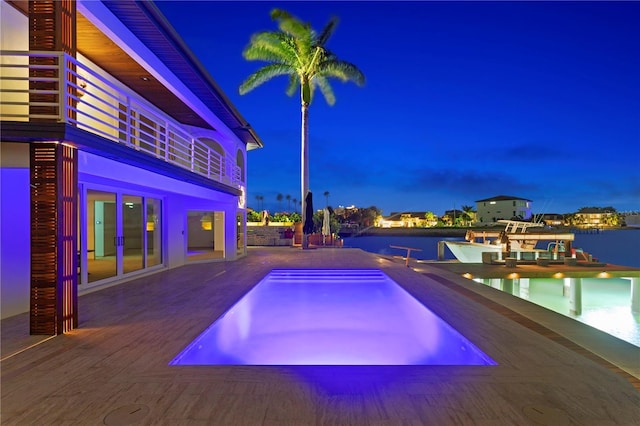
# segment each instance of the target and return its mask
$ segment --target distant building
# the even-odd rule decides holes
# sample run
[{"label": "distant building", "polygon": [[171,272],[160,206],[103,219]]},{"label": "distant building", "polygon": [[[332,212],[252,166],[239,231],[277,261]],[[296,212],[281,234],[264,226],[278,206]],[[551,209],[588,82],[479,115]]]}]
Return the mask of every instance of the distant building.
[{"label": "distant building", "polygon": [[564,215],[555,213],[549,213],[545,214],[542,214],[540,220],[546,224],[544,225],[551,226],[561,226],[564,224],[565,218],[564,220]]},{"label": "distant building", "polygon": [[618,214],[617,212],[604,210],[600,208],[582,208],[581,210],[573,215],[573,225],[583,228],[599,228],[615,226],[619,225]]},{"label": "distant building", "polygon": [[623,219],[625,225],[629,227],[640,227],[640,213],[636,212],[629,212],[622,215]]},{"label": "distant building", "polygon": [[416,227],[424,227],[435,226],[437,223],[437,216],[434,215],[433,220],[427,220],[426,216],[428,212],[423,211],[421,212],[393,212],[388,216],[380,218],[376,224],[377,227],[388,228],[396,228],[401,227],[405,228]]},{"label": "distant building", "polygon": [[482,224],[488,224],[503,219],[510,219],[517,218],[520,220],[528,220],[532,218],[531,205],[532,201],[527,199],[513,196],[501,195],[476,201],[477,221]]}]

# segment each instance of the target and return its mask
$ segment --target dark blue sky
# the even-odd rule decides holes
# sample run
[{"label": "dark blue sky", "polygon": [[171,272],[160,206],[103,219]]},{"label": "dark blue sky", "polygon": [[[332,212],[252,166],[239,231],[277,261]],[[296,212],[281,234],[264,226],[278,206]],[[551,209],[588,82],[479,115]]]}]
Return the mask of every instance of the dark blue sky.
[{"label": "dark blue sky", "polygon": [[238,95],[238,85],[264,63],[244,61],[241,53],[254,32],[277,29],[268,13],[275,7],[283,8],[320,30],[334,14],[341,22],[327,46],[341,58],[357,65],[368,79],[364,87],[333,81],[337,102],[332,108],[318,95],[310,107],[310,185],[317,208],[325,205],[324,191],[330,191],[329,205],[378,206],[386,214],[397,211],[432,211],[440,216],[446,209],[475,204],[476,200],[503,194],[532,199],[534,212],[568,213],[585,206],[613,206],[619,211],[640,210],[640,2],[280,2],[160,1],[158,6],[265,143],[264,149],[248,152],[248,207],[259,208],[255,195],[263,195],[264,209],[281,210],[275,197],[280,193],[300,199],[300,97],[286,97],[286,77],[274,79],[246,95]]}]

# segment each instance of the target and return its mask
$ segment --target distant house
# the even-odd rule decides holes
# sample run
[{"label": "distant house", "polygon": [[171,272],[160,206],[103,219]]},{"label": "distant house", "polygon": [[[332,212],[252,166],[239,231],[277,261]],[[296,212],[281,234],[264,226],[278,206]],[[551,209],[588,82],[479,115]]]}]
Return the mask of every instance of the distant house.
[{"label": "distant house", "polygon": [[261,140],[151,1],[10,1],[0,0],[1,61],[0,156],[1,233],[0,278],[2,318],[30,311],[31,334],[60,334],[77,327],[79,295],[109,285],[125,283],[135,277],[182,266],[191,261],[233,261],[246,254],[247,151],[262,147]]},{"label": "distant house", "polygon": [[477,221],[482,224],[487,224],[503,219],[510,219],[517,218],[521,220],[529,220],[532,216],[531,205],[532,201],[527,199],[513,196],[501,195],[476,201]]},{"label": "distant house", "polygon": [[397,228],[401,227],[405,228],[416,227],[434,226],[437,222],[437,218],[430,222],[425,219],[426,212],[392,212],[390,215],[382,218],[378,221],[376,226],[384,228]]},{"label": "distant house", "polygon": [[604,210],[600,208],[582,208],[581,210],[573,214],[572,224],[582,228],[601,228],[615,226],[619,224],[617,212]]},{"label": "distant house", "polygon": [[565,218],[564,220],[564,215],[555,213],[547,213],[542,215],[540,219],[540,220],[546,224],[544,225],[551,226],[561,226],[564,224]]}]

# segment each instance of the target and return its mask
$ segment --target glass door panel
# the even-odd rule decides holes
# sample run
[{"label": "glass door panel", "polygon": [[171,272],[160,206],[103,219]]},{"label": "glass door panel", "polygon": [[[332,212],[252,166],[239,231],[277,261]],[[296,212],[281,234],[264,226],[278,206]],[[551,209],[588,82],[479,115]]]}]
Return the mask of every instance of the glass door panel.
[{"label": "glass door panel", "polygon": [[236,217],[237,223],[237,228],[236,230],[237,234],[236,255],[245,255],[245,232],[246,222],[244,214],[242,212],[238,212]]},{"label": "glass door panel", "polygon": [[122,232],[119,238],[119,243],[122,247],[123,259],[123,272],[126,273],[142,269],[144,268],[143,247],[145,227],[145,222],[143,214],[143,208],[142,197],[127,195],[123,195],[121,207],[122,215]]},{"label": "glass door panel", "polygon": [[117,273],[117,229],[116,206],[116,193],[88,190],[86,203],[87,209],[87,229],[86,233],[87,241],[87,263],[88,281],[91,282],[115,276]]},{"label": "glass door panel", "polygon": [[146,198],[146,243],[147,267],[162,264],[162,241],[161,200],[150,198]]}]

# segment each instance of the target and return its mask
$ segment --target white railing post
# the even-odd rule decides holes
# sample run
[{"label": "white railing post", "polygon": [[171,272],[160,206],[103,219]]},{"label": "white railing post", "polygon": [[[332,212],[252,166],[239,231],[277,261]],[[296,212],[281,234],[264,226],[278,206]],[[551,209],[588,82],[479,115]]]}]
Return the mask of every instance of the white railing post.
[{"label": "white railing post", "polygon": [[191,171],[195,171],[195,147],[196,141],[194,138],[190,138],[190,148],[189,152],[190,158],[190,167]]},{"label": "white railing post", "polygon": [[58,122],[67,122],[67,115],[66,100],[68,89],[67,70],[67,66],[66,53],[62,52],[58,52],[57,59],[58,57]]},{"label": "white railing post", "polygon": [[130,146],[132,145],[131,128],[131,100],[129,95],[126,95],[125,100],[125,122],[126,120],[125,129],[125,145]]},{"label": "white railing post", "polygon": [[170,128],[168,124],[165,129],[165,147],[163,155],[165,161],[169,161],[170,141]]}]

